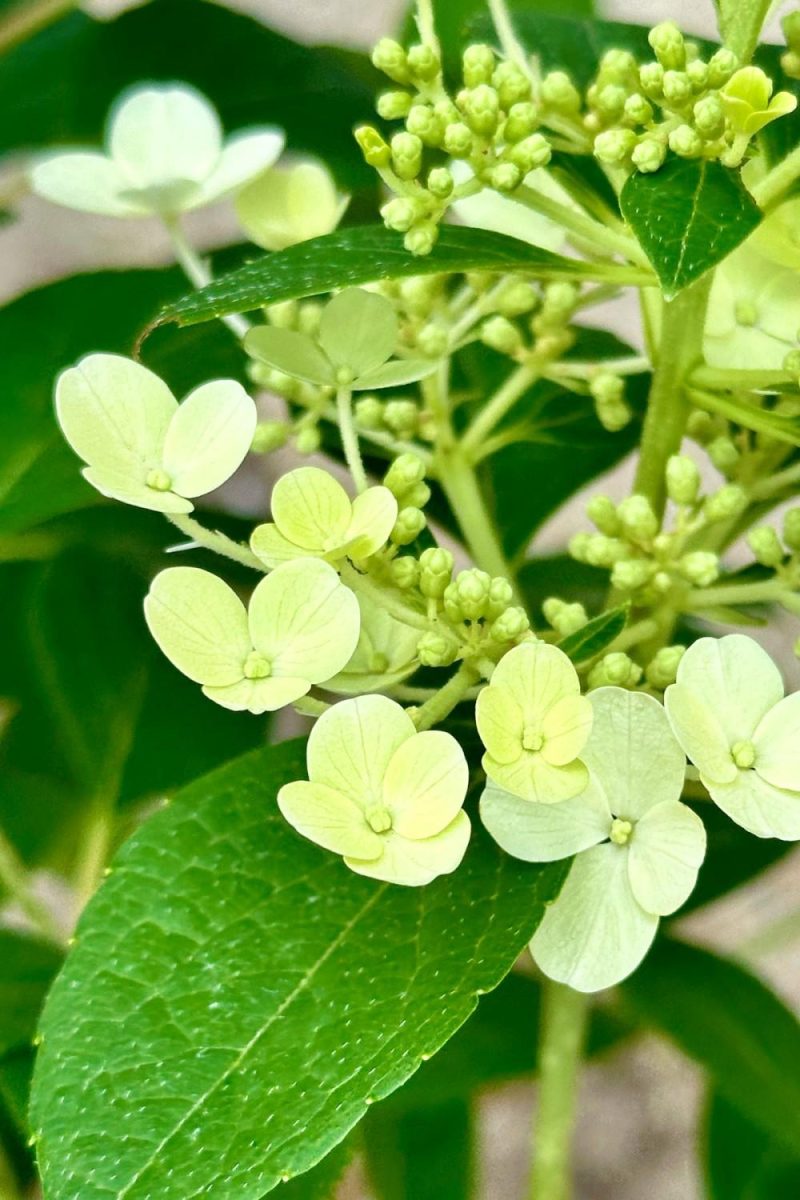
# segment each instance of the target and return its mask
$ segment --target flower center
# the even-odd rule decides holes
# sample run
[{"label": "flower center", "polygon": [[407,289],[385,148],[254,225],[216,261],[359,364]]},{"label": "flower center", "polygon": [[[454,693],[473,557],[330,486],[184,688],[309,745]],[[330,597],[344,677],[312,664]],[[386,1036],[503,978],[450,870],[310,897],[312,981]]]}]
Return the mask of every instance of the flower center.
[{"label": "flower center", "polygon": [[366,811],[366,817],[367,823],[374,832],[380,834],[390,831],[392,827],[392,819],[391,815],[387,809],[379,806]]},{"label": "flower center", "polygon": [[350,367],[342,366],[336,370],[336,383],[341,387],[349,387],[354,379],[354,373]]},{"label": "flower center", "polygon": [[272,675],[272,665],[269,660],[257,651],[252,651],[248,656],[243,666],[243,673],[246,678],[252,680],[264,679]]},{"label": "flower center", "polygon": [[618,818],[613,819],[609,836],[612,843],[620,846],[624,846],[629,842],[633,832],[633,823],[627,820]]},{"label": "flower center", "polygon": [[535,752],[541,751],[545,741],[544,736],[536,727],[528,725],[523,728],[522,743],[523,747],[526,751]]},{"label": "flower center", "polygon": [[731,748],[731,755],[736,766],[741,769],[746,770],[754,766],[756,755],[755,745],[750,740],[743,740],[734,744]]},{"label": "flower center", "polygon": [[165,492],[170,490],[172,486],[172,482],[171,478],[167,473],[160,469],[153,469],[148,472],[145,482],[147,487],[160,492]]},{"label": "flower center", "polygon": [[755,326],[758,320],[758,311],[754,301],[747,299],[741,299],[735,303],[735,320],[738,325],[746,327],[751,327]]}]

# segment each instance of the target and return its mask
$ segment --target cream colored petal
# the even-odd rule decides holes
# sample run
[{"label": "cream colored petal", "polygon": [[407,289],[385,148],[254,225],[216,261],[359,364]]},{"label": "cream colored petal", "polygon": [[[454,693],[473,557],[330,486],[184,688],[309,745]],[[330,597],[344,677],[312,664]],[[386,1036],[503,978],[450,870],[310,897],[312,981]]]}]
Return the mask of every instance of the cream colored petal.
[{"label": "cream colored petal", "polygon": [[315,557],[316,551],[303,549],[283,536],[273,523],[265,523],[256,527],[251,536],[250,542],[251,548],[258,558],[268,566],[273,567],[292,560],[305,557]]},{"label": "cream colored petal", "polygon": [[581,685],[574,667],[566,655],[556,647],[540,642],[525,642],[505,654],[492,675],[492,686],[503,686],[522,710],[525,723],[536,726],[542,722],[547,711],[564,697],[579,694]]},{"label": "cream colored petal", "polygon": [[344,544],[352,516],[352,506],[345,490],[329,472],[315,467],[300,467],[282,476],[275,485],[272,495],[272,516],[279,532],[292,542],[305,549],[319,551]]},{"label": "cream colored petal", "polygon": [[195,208],[215,201],[229,195],[260,175],[273,165],[282,152],[285,140],[283,131],[273,127],[238,133],[227,140],[215,168],[201,183],[197,195],[192,201],[190,207]]},{"label": "cream colored petal", "polygon": [[430,359],[395,359],[362,374],[355,379],[352,386],[354,391],[369,391],[400,387],[428,377],[437,370],[438,362]]},{"label": "cream colored petal", "polygon": [[[484,188],[474,195],[463,198],[450,205],[449,211],[461,222],[470,227],[498,232],[556,252],[564,244],[565,234],[562,226],[540,215],[512,197]],[[576,207],[567,193],[556,183],[545,169],[539,168],[529,172],[524,181],[527,186],[571,208]],[[465,182],[474,175],[467,164],[457,160],[449,165],[457,184]]]},{"label": "cream colored petal", "polygon": [[576,796],[586,788],[589,780],[588,770],[581,761],[576,760],[563,767],[550,766],[539,753],[524,752],[514,763],[500,763],[487,753],[482,760],[483,768],[490,779],[513,794],[526,800],[546,804],[558,803]]},{"label": "cream colored petal", "polygon": [[800,792],[800,691],[780,701],[764,716],[757,729],[753,739],[756,751],[755,767],[758,774],[768,783],[775,787]]},{"label": "cream colored petal", "polygon": [[800,792],[777,788],[761,778],[755,770],[737,771],[737,778],[730,784],[720,784],[703,778],[703,782],[715,803],[738,825],[757,836],[764,838],[772,837],[786,841],[800,840]]},{"label": "cream colored petal", "polygon": [[477,698],[475,711],[477,728],[482,741],[493,761],[500,764],[512,764],[519,760],[523,751],[522,742],[524,723],[522,709],[505,687],[490,685],[482,689]]},{"label": "cream colored petal", "polygon": [[59,205],[89,213],[126,218],[148,215],[151,210],[146,205],[125,199],[119,194],[127,186],[112,161],[104,154],[96,152],[76,152],[55,153],[37,162],[30,172],[32,190],[41,197]]},{"label": "cream colored petal", "polygon": [[104,496],[135,506],[164,513],[190,513],[194,507],[191,501],[170,491],[163,491],[149,487],[143,482],[146,472],[144,468],[128,471],[86,467],[82,473],[89,483]]},{"label": "cream colored petal", "polygon": [[682,793],[685,775],[685,756],[674,736],[662,705],[651,696],[615,687],[604,687],[594,691],[590,696],[595,718],[592,734],[582,756],[591,773],[600,781],[615,816],[635,821],[654,805],[666,800],[676,800]]},{"label": "cream colored petal", "polygon": [[608,837],[612,820],[607,800],[599,787],[590,780],[586,789],[575,797],[555,804],[537,804],[514,795],[490,783],[483,793],[480,803],[480,813],[483,824],[502,849],[516,858],[530,862],[548,862],[563,859],[598,844]]},{"label": "cream colored petal", "polygon": [[145,615],[150,632],[166,657],[181,671],[197,683],[219,686],[236,684],[243,678],[243,664],[252,647],[244,607],[232,589],[221,579],[209,572],[194,567],[175,567],[161,571],[153,581],[145,601]]},{"label": "cream colored petal", "polygon": [[346,795],[325,786],[304,781],[296,781],[283,786],[278,793],[278,805],[284,817],[300,834],[327,850],[367,860],[378,858],[383,853],[383,840],[367,824],[362,809]]},{"label": "cream colored petal", "polygon": [[362,593],[356,593],[361,615],[361,628],[356,649],[342,672],[325,682],[326,690],[347,694],[363,694],[383,691],[407,677],[418,667],[417,648],[420,636],[419,631],[400,622]]},{"label": "cream colored petal", "polygon": [[780,672],[766,651],[749,636],[734,634],[718,638],[702,638],[689,647],[680,664],[676,683],[691,690],[716,716],[730,746],[738,741],[750,739],[764,714],[783,697],[784,690]]},{"label": "cream colored petal", "polygon": [[684,804],[677,801],[666,801],[651,807],[636,824],[627,848],[629,879],[634,896],[645,911],[662,916],[670,915],[684,903],[694,888],[706,850],[706,835],[703,823],[699,816]]},{"label": "cream colored petal", "polygon": [[407,886],[424,886],[440,876],[453,872],[461,863],[469,842],[471,831],[470,820],[462,810],[447,828],[435,836],[421,840],[408,840],[393,832],[385,836],[382,856],[374,861],[367,862],[355,857],[345,857],[345,863],[356,873],[387,882]]},{"label": "cream colored petal", "polygon": [[347,795],[364,809],[382,803],[384,775],[397,748],[416,733],[412,720],[401,706],[388,698],[379,696],[365,696],[339,702],[321,716],[310,734],[307,752],[309,776],[312,782],[323,784]]},{"label": "cream colored petal", "polygon": [[592,704],[588,698],[580,695],[571,695],[564,697],[548,710],[542,723],[542,732],[545,740],[542,749],[542,756],[550,765],[563,766],[577,758],[583,750],[591,733],[594,715]]},{"label": "cream colored petal", "polygon": [[132,188],[166,191],[172,182],[200,184],[216,168],[221,152],[222,132],[218,116],[206,98],[194,89],[184,85],[138,88],[123,96],[110,116],[109,149],[112,158]]},{"label": "cream colored petal", "polygon": [[296,331],[268,325],[258,325],[248,331],[244,340],[245,350],[255,359],[294,378],[322,386],[333,386],[335,382],[335,373],[329,360],[314,340],[305,334]]},{"label": "cream colored petal", "polygon": [[257,422],[256,407],[251,397],[238,382],[231,380],[217,380],[196,388],[181,404],[171,420],[164,443],[163,466],[172,481],[172,489],[180,495],[194,497],[207,494],[223,484],[236,472],[250,449]]},{"label": "cream colored petal", "polygon": [[384,546],[397,519],[398,507],[397,500],[387,487],[373,486],[357,496],[352,503],[352,514],[346,531],[344,544],[348,556],[356,559],[368,557]]},{"label": "cream colored petal", "polygon": [[236,211],[243,228],[253,242],[269,250],[275,251],[308,239],[329,233],[336,227],[344,209],[330,172],[319,163],[308,161],[289,168],[278,167],[263,174],[239,192],[236,198]]},{"label": "cream colored petal", "polygon": [[470,772],[463,752],[457,741],[448,732],[433,730],[415,734],[396,749],[387,767],[383,782],[383,798],[385,806],[392,816],[393,830],[402,838],[425,839],[439,833],[454,820],[465,800]]},{"label": "cream colored petal", "polygon": [[621,982],[639,965],[651,945],[658,926],[658,917],[645,912],[634,898],[628,878],[626,851],[608,842],[590,849],[577,856],[559,896],[548,908],[530,944],[532,956],[544,974],[581,992],[597,992]]},{"label": "cream colored petal", "polygon": [[309,691],[309,683],[303,679],[271,676],[267,678],[257,679],[243,679],[237,683],[224,687],[204,686],[203,691],[206,696],[222,706],[235,711],[248,711],[255,715],[276,711],[294,702]]},{"label": "cream colored petal", "polygon": [[687,756],[705,776],[721,783],[729,783],[736,777],[737,769],[731,754],[731,746],[714,709],[690,687],[677,683],[667,688],[664,700],[665,707],[673,732]]},{"label": "cream colored petal", "polygon": [[332,298],[323,311],[319,333],[319,343],[335,367],[346,367],[357,377],[381,366],[393,353],[397,343],[398,333],[397,318],[390,302],[382,295],[359,288],[348,288]]}]

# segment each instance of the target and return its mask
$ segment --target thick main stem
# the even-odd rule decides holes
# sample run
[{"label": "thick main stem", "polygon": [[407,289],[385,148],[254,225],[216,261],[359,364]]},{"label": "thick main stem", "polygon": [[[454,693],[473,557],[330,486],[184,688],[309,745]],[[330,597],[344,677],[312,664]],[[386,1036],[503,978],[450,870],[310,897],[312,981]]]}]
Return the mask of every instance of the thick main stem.
[{"label": "thick main stem", "polygon": [[463,662],[457,671],[442,688],[437,691],[418,709],[415,719],[416,728],[420,731],[425,731],[446,718],[467,694],[479,678],[479,671],[471,664]]},{"label": "thick main stem", "polygon": [[571,1146],[575,1115],[578,1078],[588,1012],[587,996],[561,984],[546,979],[543,988],[543,999],[538,1070],[538,1099],[530,1200],[568,1200],[571,1194]]}]

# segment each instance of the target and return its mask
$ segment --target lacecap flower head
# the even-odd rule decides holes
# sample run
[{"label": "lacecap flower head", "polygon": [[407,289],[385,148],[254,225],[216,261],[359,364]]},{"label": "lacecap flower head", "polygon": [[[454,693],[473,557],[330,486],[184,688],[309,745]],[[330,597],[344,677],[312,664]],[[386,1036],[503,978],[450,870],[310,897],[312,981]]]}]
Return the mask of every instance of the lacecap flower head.
[{"label": "lacecap flower head", "polygon": [[106,151],[74,150],[57,152],[40,159],[31,171],[31,185],[37,194],[60,205],[92,213],[122,217],[160,216],[170,218],[213,202],[232,193],[270,167],[280,155],[285,141],[281,129],[264,127],[239,133],[224,141],[217,111],[202,94],[185,84],[138,87],[122,95],[111,110],[106,129]]},{"label": "lacecap flower head", "polygon": [[123,356],[93,353],[62,373],[57,382],[55,399],[58,421],[69,444],[87,465],[82,474],[101,494],[140,507],[168,513],[191,513],[192,499],[216,489],[234,474],[250,449],[257,419],[254,402],[238,382],[231,380],[212,381],[197,388],[179,405],[166,384],[149,369]]},{"label": "lacecap flower head", "polygon": [[676,683],[667,689],[664,702],[675,734],[715,803],[736,823],[757,836],[791,841],[800,839],[800,692],[785,697],[781,674],[766,652],[752,638],[734,634],[719,639],[702,638],[689,647],[679,666]]},{"label": "lacecap flower head", "polygon": [[341,670],[352,654],[359,635],[359,610],[354,594],[341,583],[335,571],[323,562],[311,560],[284,564],[262,580],[254,590],[247,609],[227,583],[207,571],[191,567],[168,568],[155,577],[145,602],[145,615],[153,637],[169,661],[202,688],[205,695],[226,708],[258,714],[288,705]]},{"label": "lacecap flower head", "polygon": [[403,707],[383,696],[366,696],[338,703],[319,718],[309,738],[307,752],[309,781],[291,782],[280,789],[277,802],[285,818],[299,833],[326,849],[342,855],[347,866],[357,873],[395,884],[418,887],[454,870],[463,858],[472,828],[462,808],[468,785],[468,768],[462,749],[451,735],[442,731],[418,732]]},{"label": "lacecap flower head", "polygon": [[674,912],[690,895],[705,853],[705,830],[699,817],[679,800],[684,783],[685,757],[672,734],[663,708],[652,696],[608,686],[591,693],[594,722],[583,756],[591,777],[583,793],[557,804],[533,805],[489,783],[481,800],[481,819],[500,846],[515,857],[529,862],[546,862],[576,856],[560,895],[547,909],[529,947],[536,962],[545,975],[585,992],[593,992],[620,982],[640,963],[654,938],[660,917]]},{"label": "lacecap flower head", "polygon": [[259,176],[240,191],[235,200],[236,213],[243,229],[254,243],[270,251],[280,250],[303,241],[328,234],[337,227],[349,200],[339,194],[333,177],[323,164],[312,161],[304,161],[291,166],[274,168]]},{"label": "lacecap flower head", "polygon": [[287,375],[316,385],[334,388],[344,387],[354,390],[371,390],[398,386],[419,380],[437,368],[432,360],[406,359],[389,361],[397,348],[398,326],[394,308],[385,297],[357,288],[342,291],[328,302],[323,312],[317,337],[284,328],[262,325],[250,330],[245,338],[245,348],[252,357]]},{"label": "lacecap flower head", "polygon": [[300,467],[282,476],[273,489],[271,504],[273,522],[258,525],[251,536],[252,551],[268,566],[300,557],[318,557],[334,563],[344,558],[363,559],[373,554],[385,544],[397,518],[398,506],[395,498],[388,488],[381,486],[370,487],[351,501],[342,485],[327,471],[314,467]]},{"label": "lacecap flower head", "polygon": [[341,672],[326,682],[326,690],[347,695],[363,694],[383,691],[406,679],[419,665],[417,650],[421,631],[404,624],[391,615],[380,605],[361,592],[357,597],[361,616],[359,640],[353,655]]},{"label": "lacecap flower head", "polygon": [[476,706],[477,727],[486,750],[482,762],[487,776],[495,783],[525,800],[550,804],[564,800],[582,791],[588,780],[587,770],[579,758],[590,733],[592,722],[592,705],[580,693],[580,681],[570,659],[558,648],[539,642],[525,642],[505,654],[492,674],[490,685],[480,692]]}]

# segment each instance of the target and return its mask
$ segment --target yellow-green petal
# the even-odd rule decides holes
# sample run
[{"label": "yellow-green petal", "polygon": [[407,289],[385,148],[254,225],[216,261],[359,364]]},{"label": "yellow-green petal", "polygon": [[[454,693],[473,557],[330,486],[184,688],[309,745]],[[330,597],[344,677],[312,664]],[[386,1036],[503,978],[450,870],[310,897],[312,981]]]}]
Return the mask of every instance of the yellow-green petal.
[{"label": "yellow-green petal", "polygon": [[251,548],[258,558],[268,566],[273,567],[285,562],[304,557],[312,557],[320,553],[312,549],[304,549],[281,534],[274,523],[263,523],[256,527],[251,536],[250,541]]},{"label": "yellow-green petal", "polygon": [[202,690],[207,697],[220,705],[233,711],[247,711],[254,715],[261,715],[266,712],[276,711],[292,703],[306,694],[310,688],[309,682],[304,679],[271,676],[267,678],[255,679],[242,679],[236,683],[222,687],[206,685]]},{"label": "yellow-green petal", "polygon": [[775,787],[800,792],[800,691],[780,701],[764,717],[755,731],[753,740],[756,752],[755,769],[762,778]]},{"label": "yellow-green petal", "polygon": [[365,696],[339,702],[321,716],[310,734],[307,751],[309,777],[312,782],[324,784],[348,796],[363,808],[382,803],[384,774],[397,748],[416,733],[412,720],[399,704],[383,696]]},{"label": "yellow-green petal", "polygon": [[343,855],[349,855],[365,860],[372,860],[379,857],[383,850],[382,838],[371,829],[365,819],[362,809],[347,796],[324,785],[298,780],[283,786],[278,793],[278,805],[284,817],[295,830],[324,849]]},{"label": "yellow-green petal", "polygon": [[359,640],[352,656],[341,672],[326,682],[326,689],[343,694],[363,694],[382,691],[408,677],[418,667],[417,648],[420,636],[419,631],[397,620],[362,592],[357,597],[361,616]]},{"label": "yellow-green petal", "polygon": [[130,190],[147,194],[155,210],[173,212],[183,208],[182,201],[192,194],[194,185],[201,183],[217,165],[221,153],[222,131],[218,116],[206,98],[192,87],[172,86],[138,88],[123,96],[112,111],[109,132],[109,152],[116,166],[125,176]]},{"label": "yellow-green petal", "polygon": [[505,688],[491,684],[480,691],[476,703],[476,725],[482,741],[493,761],[502,764],[516,763],[522,753],[522,741],[524,722],[521,708]]},{"label": "yellow-green petal", "polygon": [[439,833],[454,820],[465,799],[469,778],[469,771],[464,754],[456,739],[446,732],[437,730],[418,733],[398,746],[387,766],[383,782],[383,798],[385,806],[392,817],[392,829],[403,838],[424,839]]},{"label": "yellow-green petal", "polygon": [[563,859],[600,843],[608,837],[612,818],[604,792],[590,780],[585,790],[575,797],[553,804],[536,804],[514,795],[490,783],[483,792],[480,803],[480,813],[483,824],[502,849],[518,859],[531,862],[548,862]]},{"label": "yellow-green petal", "polygon": [[187,209],[194,209],[216,201],[235,192],[268,169],[279,157],[285,142],[283,131],[275,127],[264,127],[237,134],[227,139],[215,168],[199,185],[197,193],[187,205]]},{"label": "yellow-green petal", "polygon": [[402,359],[385,363],[360,375],[353,381],[352,388],[357,391],[368,391],[399,387],[426,378],[436,371],[439,364],[436,360]]},{"label": "yellow-green petal", "polygon": [[290,168],[276,168],[261,175],[241,191],[236,198],[236,212],[242,227],[253,242],[271,251],[279,250],[308,239],[332,232],[341,217],[345,203],[339,198],[332,175],[323,165],[308,161]]},{"label": "yellow-green petal", "polygon": [[731,754],[731,744],[725,733],[714,709],[687,686],[677,683],[667,688],[664,701],[667,715],[676,738],[691,762],[696,765],[703,775],[720,783],[729,783],[735,779],[737,770]]},{"label": "yellow-green petal", "polygon": [[396,498],[388,488],[381,486],[373,486],[357,496],[352,503],[350,520],[346,530],[342,552],[355,559],[366,558],[384,546],[397,519],[398,507]]},{"label": "yellow-green petal", "polygon": [[282,476],[275,485],[272,495],[272,516],[279,532],[287,539],[303,549],[319,553],[341,546],[347,539],[352,513],[352,505],[342,485],[327,471],[314,467],[300,467]]},{"label": "yellow-green petal", "polygon": [[775,787],[760,777],[756,770],[738,770],[733,783],[721,784],[701,777],[712,798],[719,808],[737,824],[757,837],[766,838],[772,837],[785,841],[800,841],[800,792]]},{"label": "yellow-green petal", "polygon": [[539,725],[549,709],[565,696],[575,695],[580,692],[580,683],[574,667],[568,657],[557,648],[542,642],[525,642],[511,650],[501,659],[492,676],[492,685],[503,687],[521,708],[525,725]]},{"label": "yellow-green petal", "polygon": [[198,387],[183,402],[175,413],[166,432],[163,455],[163,468],[172,481],[172,489],[181,496],[194,497],[207,494],[223,484],[235,473],[250,449],[257,421],[256,405],[240,383],[232,380],[217,380]]},{"label": "yellow-green petal", "polygon": [[564,766],[578,757],[584,749],[592,729],[593,719],[593,707],[588,698],[580,695],[572,695],[561,698],[545,715],[542,724],[544,743],[542,747],[542,756],[550,764],[556,766]]},{"label": "yellow-green petal", "polygon": [[392,305],[385,297],[359,288],[350,288],[336,295],[326,306],[321,319],[319,334],[320,345],[335,367],[349,369],[354,379],[381,366],[395,350],[398,334],[397,319]]},{"label": "yellow-green petal", "polygon": [[706,835],[703,823],[699,816],[684,804],[676,800],[662,802],[650,808],[636,824],[627,848],[629,879],[634,896],[646,912],[662,916],[670,915],[682,905],[693,891],[706,849]]},{"label": "yellow-green petal", "polygon": [[558,767],[550,765],[541,754],[524,751],[513,763],[500,763],[487,753],[483,756],[482,765],[488,777],[506,790],[526,800],[546,804],[554,804],[574,797],[585,789],[589,781],[589,773],[582,761],[576,760],[564,766]]},{"label": "yellow-green petal", "polygon": [[328,358],[313,339],[297,331],[264,325],[249,329],[244,340],[244,346],[248,354],[259,361],[294,378],[322,386],[333,386],[335,382],[335,372]]},{"label": "yellow-green petal", "polygon": [[131,477],[131,472],[95,467],[87,467],[81,472],[87,480],[102,495],[134,506],[164,513],[190,513],[194,507],[191,501],[169,490],[165,491],[149,487],[138,479]]},{"label": "yellow-green petal", "polygon": [[145,601],[145,615],[150,632],[166,657],[181,671],[197,683],[216,686],[232,685],[243,679],[243,664],[251,649],[245,608],[231,588],[212,573],[193,567],[174,567],[161,571],[153,581]]},{"label": "yellow-green petal", "polygon": [[435,836],[421,840],[410,840],[392,832],[384,836],[383,852],[380,858],[370,861],[348,856],[344,862],[356,873],[387,882],[407,886],[424,886],[440,876],[453,872],[462,861],[470,839],[471,825],[467,816],[462,810],[447,828]]}]

